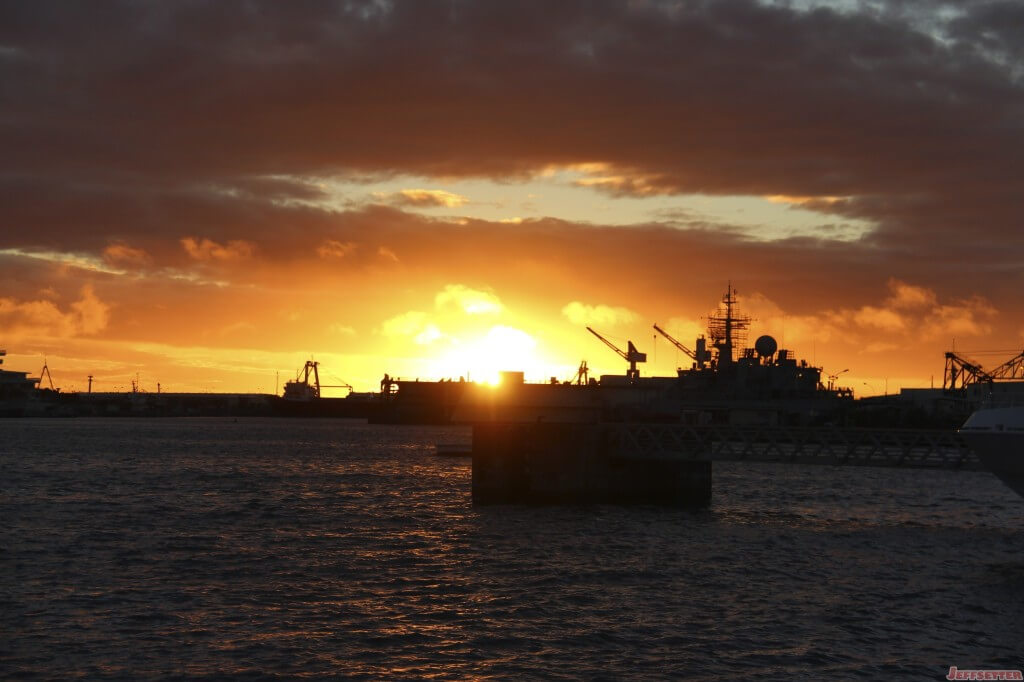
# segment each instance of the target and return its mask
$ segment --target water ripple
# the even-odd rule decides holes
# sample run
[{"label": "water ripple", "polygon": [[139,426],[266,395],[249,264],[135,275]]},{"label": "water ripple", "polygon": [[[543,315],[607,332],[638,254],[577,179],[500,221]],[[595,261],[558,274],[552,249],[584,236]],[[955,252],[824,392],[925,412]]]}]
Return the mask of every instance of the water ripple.
[{"label": "water ripple", "polygon": [[607,506],[472,507],[469,462],[432,456],[433,444],[468,438],[465,429],[431,427],[384,427],[330,420],[7,420],[0,451],[0,678],[43,679],[255,678],[640,679],[942,678],[949,666],[1021,668],[1019,645],[1024,639],[1024,504],[988,474],[716,463],[714,503],[703,511]]}]

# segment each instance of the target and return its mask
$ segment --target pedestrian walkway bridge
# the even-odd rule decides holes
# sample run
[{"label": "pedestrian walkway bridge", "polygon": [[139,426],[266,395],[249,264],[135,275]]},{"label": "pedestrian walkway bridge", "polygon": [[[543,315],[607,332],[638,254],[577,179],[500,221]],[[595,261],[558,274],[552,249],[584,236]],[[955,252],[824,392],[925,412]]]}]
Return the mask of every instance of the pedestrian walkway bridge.
[{"label": "pedestrian walkway bridge", "polygon": [[607,425],[606,435],[612,448],[620,458],[707,461],[739,461],[966,470],[982,470],[983,466],[957,432],[948,430],[884,429],[880,428],[745,426],[692,426],[677,424],[648,424],[624,423]]}]

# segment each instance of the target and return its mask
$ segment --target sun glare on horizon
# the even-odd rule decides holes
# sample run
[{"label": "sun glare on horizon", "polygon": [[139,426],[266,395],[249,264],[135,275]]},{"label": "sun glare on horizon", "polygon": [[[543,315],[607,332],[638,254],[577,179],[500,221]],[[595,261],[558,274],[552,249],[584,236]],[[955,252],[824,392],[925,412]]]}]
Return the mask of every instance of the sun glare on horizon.
[{"label": "sun glare on horizon", "polygon": [[438,378],[463,379],[495,385],[499,383],[502,371],[522,371],[529,378],[545,377],[548,364],[539,356],[536,340],[528,333],[519,329],[503,325],[494,325],[483,335],[470,339],[453,338],[451,347],[429,364],[431,374]]}]

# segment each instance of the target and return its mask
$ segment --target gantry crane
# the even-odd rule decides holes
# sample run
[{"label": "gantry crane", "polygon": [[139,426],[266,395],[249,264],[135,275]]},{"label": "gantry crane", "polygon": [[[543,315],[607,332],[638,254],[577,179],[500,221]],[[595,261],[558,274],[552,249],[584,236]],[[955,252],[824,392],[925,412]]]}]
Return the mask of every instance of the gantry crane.
[{"label": "gantry crane", "polygon": [[693,351],[680,342],[656,324],[652,327],[677,348],[693,360],[698,368],[702,369],[710,359],[710,352],[706,350],[704,337],[700,336],[697,341],[697,351]]},{"label": "gantry crane", "polygon": [[982,368],[980,364],[972,362],[954,352],[945,352],[946,365],[944,375],[944,390],[951,392],[964,389],[968,385],[993,380],[992,376]]},{"label": "gantry crane", "polygon": [[626,375],[634,382],[639,378],[639,372],[636,366],[637,362],[646,362],[647,357],[645,353],[639,352],[631,341],[627,341],[628,344],[627,351],[623,351],[610,341],[589,326],[586,329],[595,336],[624,359],[631,364],[630,365]]},{"label": "gantry crane", "polygon": [[954,352],[945,352],[946,364],[944,378],[944,390],[949,391],[961,390],[970,384],[987,382],[1019,380],[1024,378],[1024,351],[990,371],[984,370],[980,364],[973,362]]}]

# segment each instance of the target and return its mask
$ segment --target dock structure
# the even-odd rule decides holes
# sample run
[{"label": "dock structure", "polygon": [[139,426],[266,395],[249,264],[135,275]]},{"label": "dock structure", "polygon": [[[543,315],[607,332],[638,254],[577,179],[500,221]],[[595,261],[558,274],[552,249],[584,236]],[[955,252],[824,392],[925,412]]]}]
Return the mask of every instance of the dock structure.
[{"label": "dock structure", "polygon": [[[852,423],[859,417],[852,390],[835,384],[846,369],[830,374],[798,357],[767,334],[757,338],[752,347],[745,347],[751,319],[737,310],[737,293],[730,282],[715,312],[708,317],[707,336],[697,336],[692,350],[656,324],[653,328],[692,361],[691,367],[679,367],[674,377],[641,377],[636,366],[647,357],[630,342],[625,351],[590,327],[586,328],[629,364],[625,375],[601,375],[600,380],[572,385],[553,378],[551,384],[527,386],[521,380],[501,384],[499,392],[480,397],[468,392],[456,412],[460,420],[473,425],[473,499],[475,503],[516,502],[630,502],[700,506],[711,501],[712,463],[728,461],[942,469],[964,471],[984,468],[956,431],[826,426]],[[959,384],[968,368],[974,378],[994,378],[959,359]],[[1024,373],[1024,353],[1005,366],[1007,375]]]},{"label": "dock structure", "polygon": [[714,425],[698,426],[670,423],[489,423],[473,424],[472,496],[475,504],[518,503],[638,503],[705,507],[711,500],[713,462],[738,461],[851,466],[922,468],[970,471],[984,468],[957,432],[933,430]]},{"label": "dock structure", "polygon": [[971,471],[985,468],[957,432],[944,430],[834,427],[803,427],[711,425],[697,426],[678,424],[636,424],[622,423],[601,425],[614,449],[623,456],[656,457],[697,461],[744,461],[831,465],[942,469]]}]

